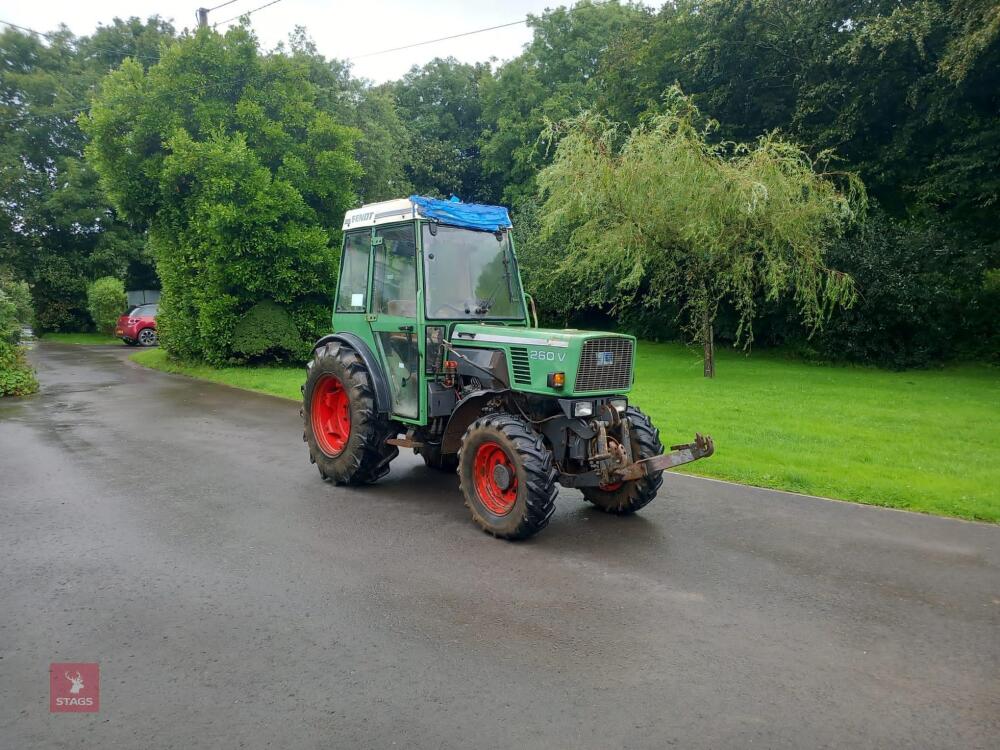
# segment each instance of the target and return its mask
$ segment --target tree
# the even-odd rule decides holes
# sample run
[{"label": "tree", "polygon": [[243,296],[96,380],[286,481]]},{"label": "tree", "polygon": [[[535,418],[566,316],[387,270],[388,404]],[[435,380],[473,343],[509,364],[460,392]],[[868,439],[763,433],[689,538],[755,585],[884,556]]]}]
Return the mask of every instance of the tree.
[{"label": "tree", "polygon": [[87,307],[96,328],[100,333],[111,334],[114,330],[117,319],[125,310],[127,303],[126,291],[121,280],[115,277],[107,276],[96,280],[87,287]]},{"label": "tree", "polygon": [[673,89],[661,114],[630,130],[595,115],[584,114],[561,125],[554,162],[539,174],[538,182],[544,201],[540,214],[544,238],[564,241],[569,252],[552,272],[560,284],[574,285],[586,295],[577,298],[584,304],[609,306],[678,304],[686,316],[687,328],[704,347],[706,377],[714,376],[714,322],[721,301],[730,300],[740,316],[737,338],[750,345],[758,291],[769,301],[790,294],[807,326],[818,328],[834,305],[852,303],[853,289],[851,278],[824,266],[824,251],[864,206],[864,191],[856,177],[839,174],[847,191],[838,190],[834,174],[821,172],[800,147],[770,134],[751,144],[712,144],[708,137],[715,124],[704,120],[689,98]]},{"label": "tree", "polygon": [[1000,197],[1000,88],[995,84],[1000,60],[1000,8],[994,0],[820,0],[792,3],[782,0],[679,0],[665,5],[649,23],[633,24],[613,41],[600,69],[598,106],[616,118],[636,124],[643,112],[656,108],[660,92],[677,81],[703,111],[720,122],[722,137],[748,141],[777,128],[817,151],[831,147],[862,177],[871,195],[897,218],[920,213],[928,204],[992,240],[999,237],[992,214]]},{"label": "tree", "polygon": [[316,106],[316,91],[303,65],[282,54],[261,55],[255,37],[243,26],[229,29],[224,37],[206,28],[173,44],[147,73],[135,61],[128,61],[106,78],[82,127],[92,140],[86,151],[111,201],[122,214],[149,227],[149,236],[163,288],[157,327],[164,347],[171,355],[218,364],[242,358],[233,348],[234,331],[259,302],[272,301],[290,316],[303,340],[313,340],[328,327],[342,214],[354,203],[361,169],[353,155],[358,131],[340,124]]},{"label": "tree", "polygon": [[77,114],[86,107],[89,93],[108,69],[134,53],[145,66],[157,59],[161,44],[173,39],[173,27],[155,17],[143,22],[135,18],[99,28],[91,38],[77,38],[64,28],[41,37],[9,28],[0,35],[0,116],[4,131],[0,146],[0,259],[31,284],[39,330],[80,330],[90,321],[86,311],[86,280],[108,274],[122,276],[130,269],[139,274],[150,267],[141,228],[122,221],[101,192],[96,175],[83,160],[84,136],[77,124]]},{"label": "tree", "polygon": [[583,0],[571,8],[563,7],[547,10],[539,16],[529,16],[528,22],[534,33],[523,54],[500,67],[495,76],[483,78],[480,85],[482,105],[482,135],[480,143],[484,178],[490,181],[489,191],[494,199],[516,204],[534,193],[534,177],[551,153],[546,142],[546,123],[561,120],[592,107],[599,89],[597,74],[604,54],[623,30],[639,19],[646,18],[648,11],[640,5],[622,4],[617,1],[597,3]]},{"label": "tree", "polygon": [[453,58],[436,58],[423,66],[414,66],[398,81],[388,87],[396,99],[401,114],[410,131],[410,142],[406,160],[407,174],[417,192],[442,196],[455,194],[467,201],[483,201],[489,197],[483,185],[478,140],[482,129],[480,83],[489,73],[488,63],[464,64]]},{"label": "tree", "polygon": [[321,55],[303,27],[297,27],[290,36],[288,46],[291,60],[305,67],[310,82],[314,84],[317,108],[330,114],[336,122],[355,127],[360,133],[355,145],[355,156],[364,171],[357,185],[358,199],[365,204],[411,194],[412,186],[407,175],[407,163],[412,154],[410,129],[404,123],[391,86],[373,86],[367,81],[353,77],[349,62],[327,58]]}]

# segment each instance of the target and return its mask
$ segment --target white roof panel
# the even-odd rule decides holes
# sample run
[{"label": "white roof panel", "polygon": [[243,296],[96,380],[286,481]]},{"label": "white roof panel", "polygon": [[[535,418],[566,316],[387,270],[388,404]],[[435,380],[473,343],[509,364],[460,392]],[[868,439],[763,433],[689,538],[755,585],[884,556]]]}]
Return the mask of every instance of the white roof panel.
[{"label": "white roof panel", "polygon": [[409,198],[403,198],[368,204],[359,208],[348,211],[345,216],[342,228],[345,230],[358,227],[369,226],[412,219],[416,218],[416,213],[413,205]]}]

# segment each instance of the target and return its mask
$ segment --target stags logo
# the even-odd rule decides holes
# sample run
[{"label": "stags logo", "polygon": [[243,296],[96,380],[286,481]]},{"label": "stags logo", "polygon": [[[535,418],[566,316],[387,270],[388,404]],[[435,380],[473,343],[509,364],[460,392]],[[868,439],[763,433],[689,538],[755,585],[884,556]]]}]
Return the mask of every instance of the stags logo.
[{"label": "stags logo", "polygon": [[95,663],[52,663],[50,667],[50,712],[97,712],[99,708],[99,665]]}]

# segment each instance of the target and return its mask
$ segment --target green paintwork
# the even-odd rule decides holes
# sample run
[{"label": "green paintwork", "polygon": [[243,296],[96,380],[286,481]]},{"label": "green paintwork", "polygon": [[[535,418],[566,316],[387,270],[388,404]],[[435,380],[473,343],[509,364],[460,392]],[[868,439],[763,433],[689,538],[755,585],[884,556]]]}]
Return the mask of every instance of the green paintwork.
[{"label": "green paintwork", "polygon": [[[531,384],[515,384],[513,371],[509,372],[513,389],[534,394],[567,397],[598,394],[592,391],[574,391],[583,345],[588,339],[615,337],[630,339],[635,347],[635,338],[620,334],[577,330],[504,326],[463,322],[455,325],[450,339],[453,345],[501,350],[505,352],[509,371],[512,367],[511,347],[527,350],[531,377]],[[565,372],[567,385],[561,389],[550,388],[547,384],[548,375],[554,372]],[[618,390],[602,390],[599,395],[616,395],[629,393],[627,388]],[[516,341],[499,341],[495,339],[516,339]]]},{"label": "green paintwork", "polygon": [[[369,256],[368,284],[362,312],[334,312],[333,331],[353,333],[362,339],[381,360],[386,372],[410,374],[404,389],[393,383],[394,418],[405,424],[426,425],[426,384],[429,376],[425,374],[425,326],[430,325],[448,326],[448,339],[455,346],[500,350],[506,355],[512,388],[521,392],[558,397],[582,395],[573,391],[583,345],[588,338],[623,337],[635,342],[633,337],[612,333],[530,327],[527,318],[488,322],[427,320],[424,305],[424,266],[420,227],[422,220],[382,225],[359,230],[371,237],[373,251]],[[382,245],[382,236],[389,228],[413,227],[416,246],[416,302],[414,311],[395,311],[391,314],[377,313],[374,307],[376,257]],[[531,383],[515,383],[511,347],[527,349]],[[415,371],[399,366],[398,344],[408,337],[417,350],[419,361]],[[561,372],[566,374],[566,387],[559,389],[547,387],[548,373]],[[397,404],[398,393],[411,393],[416,390],[417,410],[410,410],[409,403]],[[629,389],[589,392],[584,395],[624,395]],[[525,295],[515,260],[515,294]],[[395,351],[381,345],[394,336],[397,343]],[[413,326],[412,333],[401,329]]]}]

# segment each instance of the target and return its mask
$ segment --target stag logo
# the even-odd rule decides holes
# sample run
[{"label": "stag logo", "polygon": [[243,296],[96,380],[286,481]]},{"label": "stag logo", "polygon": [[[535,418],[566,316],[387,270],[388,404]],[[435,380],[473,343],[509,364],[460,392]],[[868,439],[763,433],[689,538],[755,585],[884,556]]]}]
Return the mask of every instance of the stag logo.
[{"label": "stag logo", "polygon": [[99,708],[99,665],[95,663],[53,663],[50,667],[50,711],[55,712],[97,712]]},{"label": "stag logo", "polygon": [[77,670],[75,677],[70,675],[68,672],[64,673],[67,680],[71,682],[72,686],[69,691],[71,695],[78,695],[84,687],[84,682],[80,672]]}]

